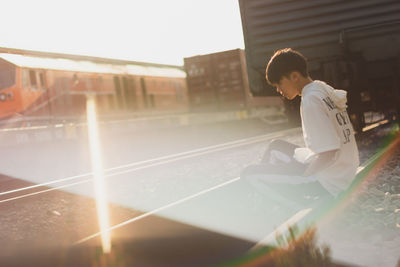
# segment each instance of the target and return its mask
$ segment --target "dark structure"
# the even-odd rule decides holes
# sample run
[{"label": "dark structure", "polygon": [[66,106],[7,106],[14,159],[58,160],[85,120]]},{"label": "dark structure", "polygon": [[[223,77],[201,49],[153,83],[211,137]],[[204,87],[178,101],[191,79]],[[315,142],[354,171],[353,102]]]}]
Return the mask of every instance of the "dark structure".
[{"label": "dark structure", "polygon": [[[384,119],[391,119],[398,117],[400,96],[400,1],[382,0],[354,0],[350,1],[334,0],[316,0],[304,1],[282,0],[239,0],[245,43],[250,89],[254,96],[275,95],[274,91],[269,88],[265,81],[265,68],[268,59],[277,49],[289,47],[298,50],[306,56],[310,63],[310,74],[313,79],[322,79],[337,88],[348,90],[349,112],[355,128],[360,130],[366,125]],[[292,104],[288,104],[289,110],[298,111]],[[292,113],[291,117],[299,116]]]}]

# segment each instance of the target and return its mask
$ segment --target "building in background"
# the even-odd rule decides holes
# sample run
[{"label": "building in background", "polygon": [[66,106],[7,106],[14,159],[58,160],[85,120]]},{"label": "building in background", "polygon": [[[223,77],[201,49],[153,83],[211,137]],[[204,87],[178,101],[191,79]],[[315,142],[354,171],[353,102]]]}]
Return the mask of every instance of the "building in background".
[{"label": "building in background", "polygon": [[281,98],[261,97],[254,98],[250,93],[244,49],[237,49],[215,53],[195,56],[184,59],[184,68],[186,72],[187,80],[189,103],[192,111],[218,111],[248,109],[275,106],[282,106]]}]

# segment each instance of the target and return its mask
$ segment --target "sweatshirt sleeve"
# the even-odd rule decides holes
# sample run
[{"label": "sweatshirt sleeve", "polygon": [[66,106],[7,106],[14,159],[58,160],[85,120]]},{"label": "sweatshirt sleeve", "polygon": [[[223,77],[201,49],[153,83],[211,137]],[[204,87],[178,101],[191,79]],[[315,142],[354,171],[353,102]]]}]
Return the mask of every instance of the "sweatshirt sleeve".
[{"label": "sweatshirt sleeve", "polygon": [[321,98],[315,95],[311,95],[303,100],[301,117],[302,115],[302,125],[305,142],[307,147],[315,153],[320,153],[338,149],[340,148],[340,138],[333,124],[334,123],[330,117],[328,112],[326,108],[323,104]]}]

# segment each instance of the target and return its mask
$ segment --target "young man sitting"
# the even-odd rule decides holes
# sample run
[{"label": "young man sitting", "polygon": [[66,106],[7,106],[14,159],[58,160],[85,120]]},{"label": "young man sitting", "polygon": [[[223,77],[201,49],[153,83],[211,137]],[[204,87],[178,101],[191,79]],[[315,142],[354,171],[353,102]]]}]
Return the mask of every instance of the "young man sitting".
[{"label": "young man sitting", "polygon": [[276,140],[271,142],[260,164],[247,167],[240,176],[258,188],[266,185],[276,191],[299,196],[311,195],[317,198],[324,195],[335,196],[347,189],[354,179],[359,162],[358,150],[354,136],[353,128],[346,110],[346,91],[334,89],[325,83],[317,80],[313,81],[308,74],[306,59],[303,55],[292,49],[288,48],[277,51],[271,58],[266,69],[266,79],[281,95],[290,100],[301,95],[301,103],[300,110],[305,147],[301,148],[282,140]]}]

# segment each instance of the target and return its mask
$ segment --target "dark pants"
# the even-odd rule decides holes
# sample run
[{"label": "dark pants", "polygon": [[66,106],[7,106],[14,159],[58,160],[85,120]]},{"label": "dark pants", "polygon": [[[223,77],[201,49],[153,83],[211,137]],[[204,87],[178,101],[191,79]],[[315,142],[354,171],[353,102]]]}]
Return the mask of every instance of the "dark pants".
[{"label": "dark pants", "polygon": [[[317,181],[310,179],[309,183],[307,180],[300,183],[296,182],[296,176],[302,176],[308,166],[297,161],[293,157],[295,149],[299,146],[295,145],[282,140],[274,140],[269,145],[262,159],[260,164],[247,166],[241,173],[241,178],[256,188],[260,192],[270,196],[274,193],[276,200],[281,201],[290,200],[300,204],[305,204],[332,197],[328,191]],[[270,177],[275,174],[278,176],[293,176],[292,183],[282,182],[270,181]]]}]

